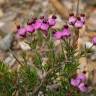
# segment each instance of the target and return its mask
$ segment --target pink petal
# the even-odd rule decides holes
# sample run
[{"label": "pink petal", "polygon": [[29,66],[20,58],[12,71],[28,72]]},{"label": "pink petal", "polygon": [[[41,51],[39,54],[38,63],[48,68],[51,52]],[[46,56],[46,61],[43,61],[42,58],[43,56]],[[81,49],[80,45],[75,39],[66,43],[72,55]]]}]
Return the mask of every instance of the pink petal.
[{"label": "pink petal", "polygon": [[88,87],[84,85],[86,84],[82,83],[78,86],[78,87],[81,92],[87,92],[88,91]]},{"label": "pink petal", "polygon": [[92,41],[93,45],[96,45],[96,37],[93,37]]},{"label": "pink petal", "polygon": [[57,39],[61,39],[62,35],[62,32],[56,32],[54,35],[55,38]]},{"label": "pink petal", "polygon": [[18,36],[22,36],[25,37],[26,35],[26,28],[23,27],[17,30],[17,34]]},{"label": "pink petal", "polygon": [[74,16],[70,16],[68,21],[70,25],[74,25],[76,21],[76,17]]},{"label": "pink petal", "polygon": [[32,25],[27,25],[26,28],[27,32],[34,32],[34,29]]},{"label": "pink petal", "polygon": [[40,29],[42,24],[42,20],[40,18],[38,21],[37,19],[35,24],[35,26],[34,24],[35,29]]},{"label": "pink petal", "polygon": [[76,87],[80,84],[80,80],[78,79],[71,79],[71,85],[75,87]]},{"label": "pink petal", "polygon": [[49,26],[47,23],[42,23],[41,28],[41,30],[46,31],[48,30]]},{"label": "pink petal", "polygon": [[86,79],[86,78],[85,74],[82,73],[78,75],[77,78],[81,80],[81,81],[85,81]]},{"label": "pink petal", "polygon": [[82,28],[84,24],[83,23],[81,20],[77,20],[75,24],[75,27],[78,28]]},{"label": "pink petal", "polygon": [[51,18],[49,18],[48,21],[49,26],[54,26],[56,24],[56,20]]}]

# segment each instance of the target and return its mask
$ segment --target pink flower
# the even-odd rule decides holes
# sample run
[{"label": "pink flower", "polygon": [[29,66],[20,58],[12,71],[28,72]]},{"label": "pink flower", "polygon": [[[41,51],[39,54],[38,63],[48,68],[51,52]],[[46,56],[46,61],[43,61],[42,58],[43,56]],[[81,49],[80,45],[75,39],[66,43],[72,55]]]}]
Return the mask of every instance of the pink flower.
[{"label": "pink flower", "polygon": [[62,35],[62,32],[59,31],[55,33],[54,34],[55,39],[61,39]]},{"label": "pink flower", "polygon": [[96,36],[94,37],[93,37],[92,41],[93,45],[96,45]]},{"label": "pink flower", "polygon": [[66,25],[65,24],[63,31],[56,32],[54,35],[55,38],[58,39],[63,39],[67,37],[68,38],[71,34],[69,27]]},{"label": "pink flower", "polygon": [[43,20],[40,19],[36,20],[36,21],[34,26],[36,30],[41,28],[42,22],[42,21]]},{"label": "pink flower", "polygon": [[48,22],[49,26],[54,26],[56,23],[56,16],[53,15],[52,17],[48,19]]},{"label": "pink flower", "polygon": [[18,28],[17,29],[17,36],[27,37],[26,36],[26,28],[24,27],[20,27]]},{"label": "pink flower", "polygon": [[70,25],[74,25],[77,19],[74,15],[73,12],[71,15],[70,13],[69,20],[68,21]]},{"label": "pink flower", "polygon": [[49,25],[47,21],[45,20],[44,20],[41,25],[41,28],[40,29],[44,31],[48,31]]},{"label": "pink flower", "polygon": [[88,86],[84,83],[80,83],[80,85],[78,87],[81,92],[87,92],[88,90]]},{"label": "pink flower", "polygon": [[85,21],[85,14],[81,14],[80,18],[84,25]]},{"label": "pink flower", "polygon": [[75,87],[78,87],[80,83],[80,79],[76,78],[75,79],[71,79],[71,85]]},{"label": "pink flower", "polygon": [[77,78],[78,79],[84,82],[86,79],[86,77],[84,73],[82,73],[78,75]]},{"label": "pink flower", "polygon": [[68,37],[66,38],[70,37],[71,33],[69,28],[68,25],[65,25],[63,30],[62,33],[62,38]]},{"label": "pink flower", "polygon": [[79,29],[83,27],[84,24],[83,23],[80,18],[81,17],[77,17],[77,19],[75,23],[75,27]]},{"label": "pink flower", "polygon": [[27,25],[26,27],[26,31],[32,33],[35,31],[32,25]]}]

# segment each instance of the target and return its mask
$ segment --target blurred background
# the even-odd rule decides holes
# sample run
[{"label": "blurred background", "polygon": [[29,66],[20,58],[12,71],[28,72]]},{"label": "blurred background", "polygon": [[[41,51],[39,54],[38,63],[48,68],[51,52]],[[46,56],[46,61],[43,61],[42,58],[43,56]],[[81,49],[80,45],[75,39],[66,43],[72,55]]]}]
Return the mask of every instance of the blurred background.
[{"label": "blurred background", "polygon": [[[61,28],[65,23],[68,18],[70,12],[76,12],[77,4],[77,0],[0,0],[0,60],[2,60],[11,67],[15,66],[16,62],[16,60],[12,56],[8,50],[9,48],[13,48],[11,49],[18,54],[15,55],[19,56],[19,49],[22,50],[29,50],[29,47],[22,41],[24,40],[20,40],[18,41],[15,37],[14,39],[14,34],[16,31],[16,25],[21,24],[22,24],[32,17],[32,16],[36,16],[38,17],[43,15],[45,16],[49,16],[53,14],[54,14],[57,16],[57,20],[58,24],[57,23],[56,28]],[[95,34],[96,37],[96,0],[80,0],[79,9],[79,13],[83,13],[86,14],[86,26],[81,30],[79,31],[81,32],[79,40],[81,48],[82,47],[86,44],[86,47],[90,47],[92,45],[90,41],[91,39]],[[90,53],[88,58],[81,58],[80,63],[81,61],[82,67],[81,65],[81,70],[86,70],[92,72],[94,78],[93,79],[93,85],[96,84],[96,47],[94,46],[92,50],[93,50],[92,53]]]}]

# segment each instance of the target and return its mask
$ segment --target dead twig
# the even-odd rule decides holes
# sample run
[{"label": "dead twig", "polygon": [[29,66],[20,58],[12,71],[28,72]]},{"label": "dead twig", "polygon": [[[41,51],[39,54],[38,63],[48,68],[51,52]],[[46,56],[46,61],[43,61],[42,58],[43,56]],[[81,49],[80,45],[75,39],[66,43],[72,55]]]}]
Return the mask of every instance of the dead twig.
[{"label": "dead twig", "polygon": [[68,8],[64,7],[66,6],[59,1],[61,0],[49,0],[50,2],[57,11],[60,15],[61,14],[62,17],[67,19],[69,15],[69,11]]},{"label": "dead twig", "polygon": [[[42,86],[45,82],[48,75],[54,71],[60,69],[62,66],[57,67],[56,65],[55,67],[49,70],[41,81],[40,85],[36,87],[33,91],[32,96],[36,96],[36,95]],[[56,68],[57,68],[57,69],[56,70]]]},{"label": "dead twig", "polygon": [[16,60],[18,63],[19,64],[22,66],[23,65],[21,61],[19,61],[19,60],[15,55],[11,49],[9,49],[9,51]]}]

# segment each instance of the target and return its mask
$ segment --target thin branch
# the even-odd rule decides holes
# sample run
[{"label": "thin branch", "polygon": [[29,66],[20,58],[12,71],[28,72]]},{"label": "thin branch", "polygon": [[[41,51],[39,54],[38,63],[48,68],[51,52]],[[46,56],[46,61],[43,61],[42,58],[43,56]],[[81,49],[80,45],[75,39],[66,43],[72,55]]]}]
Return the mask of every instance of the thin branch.
[{"label": "thin branch", "polygon": [[63,18],[68,18],[69,14],[69,11],[67,7],[60,2],[60,0],[49,0],[50,2],[57,11],[59,13],[60,13]]},{"label": "thin branch", "polygon": [[77,0],[77,5],[76,12],[76,16],[78,16],[79,12],[79,6],[80,0]]},{"label": "thin branch", "polygon": [[[60,69],[62,66],[59,65],[59,66],[60,67],[56,66],[52,69],[49,70],[41,81],[40,85],[35,88],[32,94],[32,96],[35,96],[38,92],[46,80],[46,77],[51,73],[54,71]],[[58,69],[56,69],[56,68],[57,68]]]},{"label": "thin branch", "polygon": [[22,65],[21,61],[19,61],[19,60],[15,55],[11,49],[9,49],[9,51],[16,60],[22,67],[23,63]]}]

